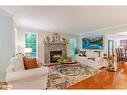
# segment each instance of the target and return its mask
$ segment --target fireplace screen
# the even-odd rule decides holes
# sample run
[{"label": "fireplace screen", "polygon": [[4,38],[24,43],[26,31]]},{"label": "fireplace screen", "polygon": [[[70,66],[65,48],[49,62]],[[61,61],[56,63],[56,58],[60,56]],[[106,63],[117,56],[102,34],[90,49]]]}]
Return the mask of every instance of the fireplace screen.
[{"label": "fireplace screen", "polygon": [[62,55],[62,51],[50,51],[50,62],[53,63],[57,62],[57,61],[60,57]]}]

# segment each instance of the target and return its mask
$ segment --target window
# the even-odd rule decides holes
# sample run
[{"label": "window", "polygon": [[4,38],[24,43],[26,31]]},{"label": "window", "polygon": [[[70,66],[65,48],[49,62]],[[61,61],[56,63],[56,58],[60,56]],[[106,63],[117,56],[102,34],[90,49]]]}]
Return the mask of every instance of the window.
[{"label": "window", "polygon": [[126,40],[122,39],[124,40],[120,40],[120,47],[127,48],[127,40],[125,39]]},{"label": "window", "polygon": [[76,39],[77,38],[70,38],[70,42],[69,40],[70,44],[70,54],[71,56],[75,55],[75,51],[77,46]]},{"label": "window", "polygon": [[32,49],[31,56],[32,57],[37,57],[37,34],[33,33],[25,33],[25,48],[31,48]]}]

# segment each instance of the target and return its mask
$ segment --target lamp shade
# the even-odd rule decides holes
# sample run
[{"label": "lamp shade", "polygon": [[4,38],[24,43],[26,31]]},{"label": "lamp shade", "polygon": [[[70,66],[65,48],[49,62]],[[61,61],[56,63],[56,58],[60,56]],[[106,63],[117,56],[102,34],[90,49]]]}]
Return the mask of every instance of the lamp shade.
[{"label": "lamp shade", "polygon": [[25,48],[25,53],[31,53],[32,52],[32,48]]}]

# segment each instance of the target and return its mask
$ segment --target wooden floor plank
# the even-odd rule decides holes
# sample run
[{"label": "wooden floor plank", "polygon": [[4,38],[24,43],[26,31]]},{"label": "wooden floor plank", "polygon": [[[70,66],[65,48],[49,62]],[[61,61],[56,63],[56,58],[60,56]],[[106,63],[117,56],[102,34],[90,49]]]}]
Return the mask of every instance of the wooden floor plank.
[{"label": "wooden floor plank", "polygon": [[107,68],[102,68],[100,73],[97,74],[89,78],[84,80],[69,87],[66,89],[127,89],[127,64],[125,63],[119,63],[118,67],[117,72],[110,72],[105,69]]}]

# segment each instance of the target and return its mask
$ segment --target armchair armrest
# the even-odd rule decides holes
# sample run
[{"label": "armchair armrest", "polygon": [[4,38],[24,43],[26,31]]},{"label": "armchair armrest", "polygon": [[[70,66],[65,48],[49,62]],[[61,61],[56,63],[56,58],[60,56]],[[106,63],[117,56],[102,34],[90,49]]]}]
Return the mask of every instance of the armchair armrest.
[{"label": "armchair armrest", "polygon": [[31,69],[20,71],[15,72],[11,72],[7,73],[6,80],[6,82],[11,82],[24,79],[31,77],[42,76],[49,74],[48,73],[48,67],[41,67],[39,68]]},{"label": "armchair armrest", "polygon": [[38,67],[42,67],[42,62],[38,61],[37,60]]}]

